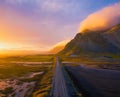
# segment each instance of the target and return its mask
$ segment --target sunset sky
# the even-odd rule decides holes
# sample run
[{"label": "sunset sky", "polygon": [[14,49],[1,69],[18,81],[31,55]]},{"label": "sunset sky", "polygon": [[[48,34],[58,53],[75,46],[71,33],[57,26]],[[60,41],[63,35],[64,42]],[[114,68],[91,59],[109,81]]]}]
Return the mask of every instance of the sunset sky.
[{"label": "sunset sky", "polygon": [[62,42],[68,40],[72,39],[76,34],[78,31],[80,24],[88,15],[101,9],[102,8],[106,7],[119,2],[119,0],[0,0],[0,49],[13,49],[32,50],[46,50],[57,44],[62,41]]}]

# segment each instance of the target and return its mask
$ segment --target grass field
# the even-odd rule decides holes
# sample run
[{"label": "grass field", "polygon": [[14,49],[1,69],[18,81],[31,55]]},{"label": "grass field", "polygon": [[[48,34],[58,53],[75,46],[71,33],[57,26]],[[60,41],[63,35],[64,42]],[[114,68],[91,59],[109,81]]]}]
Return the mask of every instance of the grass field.
[{"label": "grass field", "polygon": [[46,70],[46,67],[43,66],[45,65],[41,66],[41,65],[36,67],[34,66],[26,66],[18,64],[12,63],[10,63],[14,61],[17,62],[52,62],[53,58],[53,55],[34,55],[32,56],[22,56],[10,57],[0,58],[0,79],[11,77],[14,77],[21,76],[27,73],[31,72],[35,72],[42,71]]},{"label": "grass field", "polygon": [[3,56],[5,57],[0,57],[0,62],[6,62],[7,61],[8,62],[13,61],[17,61],[21,62],[19,61],[26,62],[52,62],[54,57],[54,55],[28,55],[24,56],[5,56],[7,57]]},{"label": "grass field", "polygon": [[114,54],[104,54],[106,55],[100,54],[95,55],[93,54],[88,55],[90,54],[86,55],[88,54],[84,55],[86,54],[82,55],[76,56],[64,56],[60,57],[62,62],[69,62],[67,63],[72,62],[72,64],[68,64],[74,66],[79,65],[83,65],[87,67],[101,68],[106,69],[113,69],[120,70],[120,55]]},{"label": "grass field", "polygon": [[[32,92],[31,97],[44,97],[46,95],[50,95],[50,92],[52,84],[53,73],[54,67],[53,63],[54,59],[54,55],[30,55],[26,56],[17,56],[1,57],[0,60],[0,80],[4,80],[15,79],[19,80],[20,83],[18,83],[16,84],[22,85],[21,82],[23,83],[37,82],[35,84],[35,87],[33,89],[33,94]],[[1,93],[8,96],[9,94],[10,93],[14,91],[14,90],[10,89],[12,88],[12,86],[10,87],[6,87],[4,90],[0,91],[0,95]],[[35,77],[28,78],[28,75],[32,73],[36,73],[34,72],[43,72],[42,74],[34,76]],[[45,64],[34,64],[34,62],[47,62],[51,62],[50,64],[48,63],[47,65]],[[30,62],[33,62],[32,64],[27,64],[27,65],[25,64]],[[18,62],[23,62],[21,63]],[[15,62],[17,63],[14,63]]]},{"label": "grass field", "polygon": [[[31,96],[25,96],[28,97],[51,97],[52,87],[52,79],[54,74],[55,60],[55,55],[28,55],[24,56],[17,56],[1,57],[0,60],[0,80],[9,79],[15,79],[19,80],[20,83],[16,83],[18,84],[25,83],[35,82],[35,86],[32,91]],[[83,64],[86,66],[88,66],[98,68],[116,69],[116,68],[120,69],[120,62],[119,55],[109,55],[105,56],[101,55],[82,55],[78,56],[64,56],[60,57],[61,62],[73,62],[72,64],[68,64],[74,66],[78,65]],[[1,92],[3,93],[7,93],[7,95],[12,92],[13,92],[14,89],[11,87],[7,87],[6,89]],[[36,73],[37,72],[43,72],[42,74],[34,76],[35,77],[29,78],[27,76],[32,73]],[[39,62],[51,62],[47,64],[39,64]],[[35,63],[38,62],[38,64]],[[29,63],[31,64],[26,64]]]}]

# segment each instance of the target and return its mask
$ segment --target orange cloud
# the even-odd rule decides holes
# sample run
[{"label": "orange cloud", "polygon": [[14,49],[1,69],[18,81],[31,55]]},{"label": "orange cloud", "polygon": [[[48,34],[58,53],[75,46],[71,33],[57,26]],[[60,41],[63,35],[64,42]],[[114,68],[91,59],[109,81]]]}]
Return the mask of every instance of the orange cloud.
[{"label": "orange cloud", "polygon": [[63,49],[64,49],[64,48],[66,45],[70,40],[71,39],[66,39],[68,40],[64,40],[60,42],[59,42],[52,47],[49,51],[49,53],[57,53]]},{"label": "orange cloud", "polygon": [[116,4],[106,7],[94,13],[93,13],[90,15],[84,20],[82,22],[80,25],[80,27],[79,32],[83,32],[85,30],[93,30],[91,31],[103,30],[107,29],[115,25],[120,23],[120,3],[116,3]]}]

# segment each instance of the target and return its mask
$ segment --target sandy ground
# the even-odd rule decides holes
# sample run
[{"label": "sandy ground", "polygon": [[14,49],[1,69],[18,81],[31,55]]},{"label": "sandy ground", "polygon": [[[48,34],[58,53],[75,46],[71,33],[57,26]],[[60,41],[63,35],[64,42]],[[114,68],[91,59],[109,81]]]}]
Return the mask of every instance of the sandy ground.
[{"label": "sandy ground", "polygon": [[[33,90],[35,86],[36,81],[35,83],[35,81],[29,82],[22,82],[18,80],[20,79],[4,79],[2,80],[1,78],[0,83],[0,90],[4,90],[9,87],[12,87],[13,88],[13,92],[6,97],[27,97],[26,94],[31,94],[31,93]],[[33,78],[34,76],[43,74],[45,72],[35,72],[31,73],[22,77],[19,77],[23,79],[24,78]],[[0,92],[0,97],[4,97],[1,95],[5,95],[1,93]],[[21,84],[18,84],[19,83]]]}]

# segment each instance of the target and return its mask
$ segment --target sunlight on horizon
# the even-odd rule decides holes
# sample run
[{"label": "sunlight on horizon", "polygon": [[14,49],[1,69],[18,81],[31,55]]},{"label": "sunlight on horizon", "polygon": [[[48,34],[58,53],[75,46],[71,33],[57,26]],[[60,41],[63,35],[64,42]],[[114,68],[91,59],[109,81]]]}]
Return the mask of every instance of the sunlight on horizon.
[{"label": "sunlight on horizon", "polygon": [[10,49],[12,48],[8,45],[2,44],[0,42],[0,50],[9,49]]},{"label": "sunlight on horizon", "polygon": [[17,44],[19,45],[15,44],[9,44],[0,42],[0,57],[5,56],[18,55],[26,55],[33,54],[37,54],[41,53],[42,54],[46,54],[46,52],[50,49],[48,48],[43,48],[35,47],[32,45],[25,45]]}]

